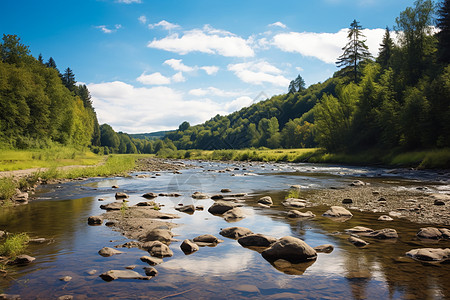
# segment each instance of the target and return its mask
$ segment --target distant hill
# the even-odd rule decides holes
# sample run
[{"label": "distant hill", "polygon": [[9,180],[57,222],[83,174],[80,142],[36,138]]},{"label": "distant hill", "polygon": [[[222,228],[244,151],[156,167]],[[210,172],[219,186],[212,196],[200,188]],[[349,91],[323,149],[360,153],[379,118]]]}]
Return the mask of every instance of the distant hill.
[{"label": "distant hill", "polygon": [[173,132],[174,131],[157,131],[159,132],[145,133],[133,134],[129,134],[129,136],[135,139],[159,139],[163,138],[166,134]]}]

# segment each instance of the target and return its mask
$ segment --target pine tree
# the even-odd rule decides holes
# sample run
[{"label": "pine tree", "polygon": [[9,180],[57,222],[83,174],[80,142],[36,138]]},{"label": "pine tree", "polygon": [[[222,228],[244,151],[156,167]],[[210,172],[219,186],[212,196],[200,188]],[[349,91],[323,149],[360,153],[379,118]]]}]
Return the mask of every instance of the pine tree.
[{"label": "pine tree", "polygon": [[390,58],[391,58],[394,47],[394,43],[390,35],[390,31],[388,26],[386,29],[381,45],[380,43],[379,54],[377,60],[377,61],[382,67],[387,68],[390,64]]},{"label": "pine tree", "polygon": [[361,40],[365,37],[362,33],[362,28],[355,19],[350,25],[348,32],[348,37],[349,41],[346,46],[341,49],[345,52],[338,58],[336,63],[339,68],[344,67],[344,74],[350,74],[356,84],[360,73],[358,65],[362,62],[371,58],[371,55],[366,44],[365,45],[365,40]]},{"label": "pine tree", "polygon": [[56,63],[54,59],[51,56],[46,64],[47,67],[50,68],[57,69]]},{"label": "pine tree", "polygon": [[75,76],[72,70],[68,67],[65,71],[61,78],[64,85],[71,91],[75,91],[76,85],[75,85],[76,83]]},{"label": "pine tree", "polygon": [[288,92],[290,94],[292,94],[296,92],[295,83],[295,82],[296,81],[292,80],[289,85]]},{"label": "pine tree", "polygon": [[38,62],[42,64],[43,64],[43,58],[41,52],[38,57]]},{"label": "pine tree", "polygon": [[441,4],[438,11],[437,28],[441,29],[437,35],[439,42],[438,50],[439,58],[442,63],[446,64],[450,63],[450,0],[444,0]]},{"label": "pine tree", "polygon": [[295,87],[297,91],[297,92],[301,92],[301,91],[305,90],[305,82],[303,78],[302,79],[301,75],[298,75],[294,82]]}]

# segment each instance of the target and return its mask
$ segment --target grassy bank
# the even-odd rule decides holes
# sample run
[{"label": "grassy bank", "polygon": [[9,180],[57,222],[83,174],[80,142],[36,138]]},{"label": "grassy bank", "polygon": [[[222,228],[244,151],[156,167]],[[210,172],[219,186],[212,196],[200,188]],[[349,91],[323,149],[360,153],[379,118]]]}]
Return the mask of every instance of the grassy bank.
[{"label": "grassy bank", "polygon": [[75,165],[96,165],[104,158],[93,153],[87,149],[83,150],[60,146],[56,146],[46,149],[24,150],[18,150],[0,149],[0,171],[4,171],[19,170],[35,168],[48,168]]},{"label": "grassy bank", "polygon": [[355,154],[338,154],[328,153],[324,150],[319,148],[312,148],[308,149],[250,149],[228,150],[182,150],[166,152],[158,157],[181,159],[190,159],[234,161],[250,161],[273,162],[300,162],[323,163],[331,163],[357,165],[382,165],[394,167],[411,167],[423,169],[450,169],[450,149],[441,149],[422,151],[385,154],[375,151],[371,151]]}]

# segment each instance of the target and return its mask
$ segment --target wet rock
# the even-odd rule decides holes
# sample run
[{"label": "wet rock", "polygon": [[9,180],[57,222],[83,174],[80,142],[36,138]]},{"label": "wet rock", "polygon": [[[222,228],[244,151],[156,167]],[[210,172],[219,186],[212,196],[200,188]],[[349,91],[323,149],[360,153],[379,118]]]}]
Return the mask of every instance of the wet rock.
[{"label": "wet rock", "polygon": [[221,242],[224,242],[211,234],[206,234],[195,237],[193,240],[194,243],[200,246],[207,246],[216,245]]},{"label": "wet rock", "polygon": [[98,251],[98,255],[99,254],[104,257],[108,257],[114,255],[124,253],[120,251],[109,247],[105,247]]},{"label": "wet rock", "polygon": [[277,239],[272,237],[261,234],[250,234],[245,236],[238,239],[238,243],[243,246],[246,247],[269,247],[269,246],[277,241]]},{"label": "wet rock", "polygon": [[220,192],[223,193],[230,193],[231,191],[231,189],[225,188],[223,188],[223,190],[222,188]]},{"label": "wet rock", "polygon": [[58,279],[61,281],[68,282],[72,280],[72,277],[70,276],[65,276]]},{"label": "wet rock", "polygon": [[130,266],[126,266],[125,269],[132,270],[133,270],[138,266],[134,265],[128,265]]},{"label": "wet rock", "polygon": [[207,199],[210,197],[207,194],[199,192],[196,192],[192,194],[191,197],[195,199]]},{"label": "wet rock", "polygon": [[239,220],[245,218],[245,214],[244,213],[240,208],[236,207],[232,209],[227,211],[222,215],[224,219],[228,222],[238,221]]},{"label": "wet rock", "polygon": [[100,208],[103,209],[108,210],[106,211],[113,210],[120,210],[122,208],[123,204],[119,202],[112,202],[114,203],[110,203],[105,205],[101,205]]},{"label": "wet rock", "polygon": [[116,222],[114,221],[107,221],[105,224],[105,226],[115,226],[116,224]]},{"label": "wet rock", "polygon": [[90,270],[86,273],[89,275],[95,275],[98,271],[94,269]]},{"label": "wet rock", "polygon": [[398,235],[396,230],[394,229],[386,228],[384,229],[378,230],[368,233],[360,234],[360,235],[378,239],[389,239],[398,238]]},{"label": "wet rock", "polygon": [[301,208],[306,207],[306,203],[307,201],[303,199],[292,198],[288,198],[283,201],[282,204],[283,205],[287,207],[294,207]]},{"label": "wet rock", "polygon": [[50,243],[54,241],[49,239],[43,238],[33,238],[28,241],[28,243],[35,244],[39,244]]},{"label": "wet rock", "polygon": [[315,213],[314,215],[311,211],[304,212],[301,212],[297,210],[292,210],[288,212],[287,215],[290,218],[313,218],[315,217]]},{"label": "wet rock", "polygon": [[260,290],[254,285],[245,284],[241,284],[241,285],[232,286],[231,289],[235,291],[246,293],[256,293],[260,294]]},{"label": "wet rock", "polygon": [[218,201],[214,203],[208,210],[211,214],[222,214],[229,210],[233,209],[235,206],[235,204],[228,202],[222,201]]},{"label": "wet rock", "polygon": [[390,211],[389,214],[390,217],[396,217],[398,218],[402,216],[402,214],[400,212]]},{"label": "wet rock", "polygon": [[370,233],[374,231],[375,230],[366,227],[360,226],[356,226],[354,227],[349,229],[345,229],[345,231],[350,233],[357,234],[366,233]]},{"label": "wet rock", "polygon": [[0,294],[0,300],[21,300],[21,299],[20,295],[6,294]]},{"label": "wet rock", "polygon": [[179,193],[160,193],[159,196],[166,197],[178,197],[183,196]]},{"label": "wet rock", "polygon": [[273,201],[271,197],[269,196],[265,196],[261,198],[258,200],[258,204],[259,203],[267,205],[273,205]]},{"label": "wet rock", "polygon": [[185,205],[180,207],[176,207],[175,209],[181,212],[182,212],[190,214],[194,213],[196,209],[194,206],[195,205],[190,204],[192,205]]},{"label": "wet rock", "polygon": [[145,242],[154,241],[159,241],[165,243],[170,243],[172,239],[173,235],[171,231],[167,229],[154,229],[147,232],[144,237],[141,237],[140,240]]},{"label": "wet rock", "polygon": [[198,205],[194,208],[199,211],[203,211],[204,210],[204,206],[202,205]]},{"label": "wet rock", "polygon": [[253,232],[249,229],[242,227],[227,227],[229,228],[222,229],[219,234],[225,237],[234,239],[238,239],[247,235],[253,234]]},{"label": "wet rock", "polygon": [[290,188],[292,189],[296,189],[300,190],[301,189],[301,185],[291,185]]},{"label": "wet rock", "polygon": [[268,209],[272,208],[270,206],[265,204],[259,203],[258,202],[258,206],[262,208]]},{"label": "wet rock", "polygon": [[348,241],[357,247],[363,247],[369,244],[369,243],[361,239],[357,238],[353,236],[350,236],[348,239]]},{"label": "wet rock", "polygon": [[98,201],[104,201],[106,199],[102,198],[99,198]]},{"label": "wet rock", "polygon": [[442,206],[445,205],[445,202],[441,200],[436,199],[435,201],[434,199],[434,205],[438,206]]},{"label": "wet rock", "polygon": [[379,217],[378,220],[381,221],[393,221],[393,218],[387,215],[383,215]]},{"label": "wet rock", "polygon": [[167,245],[159,241],[150,241],[152,242],[147,242],[142,245],[142,248],[149,252],[150,255],[160,258],[169,257],[173,256],[173,253]]},{"label": "wet rock", "polygon": [[199,250],[199,246],[190,240],[189,239],[185,239],[180,246],[181,249],[186,255],[189,254],[193,253]]},{"label": "wet rock", "polygon": [[227,195],[229,197],[238,197],[236,198],[244,197],[248,194],[245,193],[236,193]]},{"label": "wet rock", "polygon": [[110,188],[114,189],[118,189],[120,187],[118,185],[114,185]]},{"label": "wet rock", "polygon": [[285,260],[291,263],[298,263],[316,259],[317,255],[316,251],[302,240],[291,236],[287,236],[280,239],[271,245],[269,249],[267,249],[261,253],[264,258],[269,261],[275,261],[279,259]]},{"label": "wet rock", "polygon": [[387,200],[383,197],[380,198],[376,201],[381,202],[386,202]]},{"label": "wet rock", "polygon": [[219,200],[224,198],[224,196],[220,194],[218,194],[211,196],[211,199],[214,200]]},{"label": "wet rock", "polygon": [[331,206],[329,210],[324,213],[323,216],[339,218],[342,217],[351,217],[353,216],[352,213],[343,207],[339,206]]},{"label": "wet rock", "polygon": [[88,224],[91,225],[98,225],[102,224],[103,220],[104,219],[100,216],[90,216],[88,219]]},{"label": "wet rock", "polygon": [[19,190],[17,190],[17,192],[15,196],[13,198],[14,201],[21,204],[27,204],[29,199],[29,194],[26,192],[22,192]]},{"label": "wet rock", "polygon": [[146,275],[149,276],[154,277],[158,275],[158,271],[155,268],[151,267],[145,267],[143,268],[144,270]]},{"label": "wet rock", "polygon": [[130,198],[129,197],[129,195],[125,194],[127,193],[121,192],[116,192],[115,194],[115,198],[118,199]]},{"label": "wet rock", "polygon": [[438,239],[436,240],[445,239],[450,239],[450,230],[445,228],[425,227],[427,228],[421,228],[417,235],[419,238],[428,239]]},{"label": "wet rock", "polygon": [[71,300],[75,298],[71,295],[64,295],[59,297],[58,296],[57,300]]},{"label": "wet rock", "polygon": [[155,206],[156,204],[152,201],[148,202],[140,202],[135,205],[138,206],[143,207],[146,206]]},{"label": "wet rock", "polygon": [[144,256],[140,257],[140,259],[141,261],[146,263],[152,266],[154,266],[162,263],[163,261],[163,259],[155,257],[147,256]]},{"label": "wet rock", "polygon": [[325,244],[323,245],[317,246],[313,248],[316,252],[325,253],[330,253],[334,250],[334,246],[330,244]]},{"label": "wet rock", "polygon": [[26,265],[32,263],[35,259],[36,258],[26,255],[20,255],[16,257],[10,264],[17,265]]},{"label": "wet rock", "polygon": [[130,241],[120,245],[116,245],[115,248],[140,248],[142,245],[142,243],[137,241]]},{"label": "wet rock", "polygon": [[147,192],[149,193],[145,193],[145,194],[141,196],[147,199],[153,199],[159,196],[158,195],[158,194],[151,192]]},{"label": "wet rock", "polygon": [[441,262],[450,260],[450,250],[449,248],[445,249],[437,248],[422,248],[418,249],[414,249],[407,252],[406,255],[416,260],[427,262]]},{"label": "wet rock", "polygon": [[342,200],[342,204],[352,204],[353,202],[353,200],[349,198],[346,198]]},{"label": "wet rock", "polygon": [[106,281],[111,281],[119,279],[134,279],[147,280],[151,278],[147,276],[143,276],[138,273],[134,271],[128,270],[110,270],[100,275],[101,278]]},{"label": "wet rock", "polygon": [[353,181],[351,184],[350,182],[350,186],[356,186],[354,187],[359,186],[365,186],[366,184],[365,182],[358,180]]}]

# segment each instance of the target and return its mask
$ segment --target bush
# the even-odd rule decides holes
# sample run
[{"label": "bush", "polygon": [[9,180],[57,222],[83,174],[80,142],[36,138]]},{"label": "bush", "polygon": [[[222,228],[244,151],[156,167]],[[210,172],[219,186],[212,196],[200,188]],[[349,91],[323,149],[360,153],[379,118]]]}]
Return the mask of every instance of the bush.
[{"label": "bush", "polygon": [[15,192],[15,184],[14,180],[10,177],[6,177],[4,178],[0,178],[0,200],[8,200],[12,198],[14,196]]},{"label": "bush", "polygon": [[29,236],[25,233],[21,233],[17,234],[14,234],[7,237],[4,243],[0,245],[0,255],[10,257],[14,257],[23,253],[25,250],[27,246],[29,240]]}]

